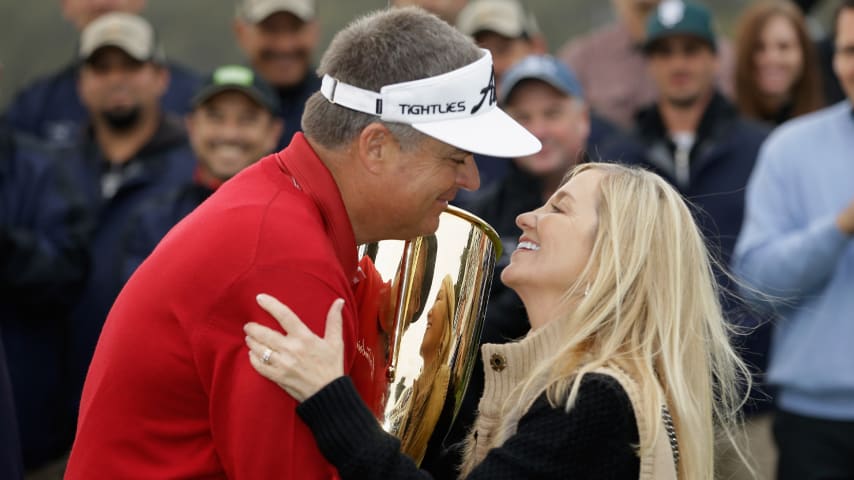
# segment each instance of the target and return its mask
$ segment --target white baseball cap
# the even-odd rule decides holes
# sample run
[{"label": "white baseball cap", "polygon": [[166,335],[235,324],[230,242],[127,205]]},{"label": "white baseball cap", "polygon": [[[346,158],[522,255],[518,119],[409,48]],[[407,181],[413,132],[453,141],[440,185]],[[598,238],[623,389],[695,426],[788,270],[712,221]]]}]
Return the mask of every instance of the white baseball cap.
[{"label": "white baseball cap", "polygon": [[242,15],[248,22],[256,24],[261,22],[273,14],[279,12],[288,12],[305,22],[311,21],[315,15],[315,0],[241,0],[238,5],[238,14]]},{"label": "white baseball cap", "polygon": [[491,55],[488,50],[481,49],[485,54],[475,62],[450,72],[422,79],[383,86],[378,93],[341,82],[327,74],[323,76],[321,88],[322,95],[332,103],[357,111],[377,116],[380,120],[411,125],[415,129],[438,140],[468,152],[497,157],[517,157],[530,155],[542,149],[540,141],[497,106],[496,87]]},{"label": "white baseball cap", "polygon": [[471,36],[483,31],[490,31],[511,39],[519,38],[526,34],[537,33],[534,28],[532,32],[531,20],[525,12],[518,0],[477,0],[467,4],[458,16],[456,26],[462,33]]},{"label": "white baseball cap", "polygon": [[148,21],[141,16],[122,12],[110,12],[99,17],[91,23],[82,31],[79,44],[78,55],[81,60],[88,60],[99,48],[110,46],[119,48],[135,59],[142,62],[153,60],[162,61],[162,51],[157,44],[154,29]]}]

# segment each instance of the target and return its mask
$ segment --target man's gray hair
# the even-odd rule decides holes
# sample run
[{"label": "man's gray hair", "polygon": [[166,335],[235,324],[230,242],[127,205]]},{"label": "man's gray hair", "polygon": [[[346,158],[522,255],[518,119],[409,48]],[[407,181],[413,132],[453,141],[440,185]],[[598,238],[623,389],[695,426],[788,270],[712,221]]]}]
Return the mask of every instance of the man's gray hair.
[{"label": "man's gray hair", "polygon": [[[363,89],[379,92],[382,86],[435,76],[460,68],[479,59],[483,54],[473,41],[437,17],[417,7],[406,7],[379,11],[357,19],[336,35],[322,58],[317,72],[321,76],[327,74],[340,81]],[[308,99],[302,119],[302,128],[306,136],[328,148],[338,148],[348,144],[358,136],[361,131],[371,123],[380,121],[377,116],[355,111],[329,102],[319,91]],[[381,122],[390,130],[404,149],[415,147],[425,136],[410,126],[401,123]]]}]

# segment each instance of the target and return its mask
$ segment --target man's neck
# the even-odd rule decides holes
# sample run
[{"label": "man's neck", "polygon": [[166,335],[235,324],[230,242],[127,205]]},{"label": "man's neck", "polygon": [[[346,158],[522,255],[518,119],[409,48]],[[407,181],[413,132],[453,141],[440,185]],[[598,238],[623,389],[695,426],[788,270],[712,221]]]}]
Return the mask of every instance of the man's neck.
[{"label": "man's neck", "polygon": [[106,160],[112,164],[124,164],[132,158],[150,141],[158,129],[160,122],[159,112],[141,116],[138,126],[126,131],[117,131],[113,129],[102,120],[95,118],[93,122],[95,137],[97,143]]},{"label": "man's neck", "polygon": [[342,168],[353,154],[348,151],[349,147],[342,149],[334,149],[325,147],[306,135],[305,140],[329,171],[341,195],[354,235],[357,245],[376,240],[369,235],[365,227],[371,215],[376,217],[375,213],[366,213],[369,209],[361,208],[363,201],[366,197],[365,192],[359,188],[359,182],[354,180],[351,175],[345,173]]},{"label": "man's neck", "polygon": [[703,116],[713,96],[713,92],[711,91],[696,100],[692,105],[676,105],[665,100],[659,100],[658,107],[663,123],[668,133],[671,134],[678,132],[696,132],[698,129]]}]

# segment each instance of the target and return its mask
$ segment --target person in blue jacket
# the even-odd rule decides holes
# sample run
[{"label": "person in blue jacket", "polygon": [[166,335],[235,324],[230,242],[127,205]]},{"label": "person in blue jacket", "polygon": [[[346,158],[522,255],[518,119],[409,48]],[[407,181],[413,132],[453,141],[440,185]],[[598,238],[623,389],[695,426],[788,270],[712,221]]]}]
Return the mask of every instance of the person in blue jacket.
[{"label": "person in blue jacket", "polygon": [[17,418],[11,423],[5,418],[0,421],[0,478],[17,478],[20,474],[12,474],[9,469],[11,457],[20,469],[21,457],[27,470],[36,469],[63,455],[70,447],[74,429],[72,420],[61,407],[68,394],[63,355],[68,332],[67,311],[76,299],[85,277],[88,261],[86,246],[89,230],[89,222],[80,197],[75,194],[67,175],[63,175],[60,164],[33,140],[12,133],[6,125],[0,125],[0,329],[3,339],[0,354],[0,417],[11,414],[13,398]]},{"label": "person in blue jacket", "polygon": [[82,100],[89,113],[90,122],[76,144],[63,152],[63,161],[68,167],[94,219],[94,230],[90,245],[92,253],[91,272],[80,299],[72,311],[68,366],[70,370],[73,401],[70,407],[75,415],[86,373],[103,323],[112,304],[122,287],[122,240],[133,212],[148,200],[187,182],[192,178],[195,161],[180,119],[163,113],[160,101],[167,88],[169,72],[156,60],[159,49],[150,24],[141,17],[127,13],[113,12],[101,16],[83,30],[79,51],[82,62],[78,85]]},{"label": "person in blue jacket", "polygon": [[777,387],[773,435],[779,451],[778,479],[854,478],[854,354],[851,347],[854,330],[854,164],[854,0],[846,0],[840,3],[834,20],[835,72],[848,97],[844,101],[778,126],[762,147],[755,170],[748,185],[745,224],[735,249],[733,267],[749,287],[742,292],[757,307],[777,315],[768,370],[768,381]]},{"label": "person in blue jacket", "polygon": [[205,200],[223,183],[273,150],[281,134],[283,123],[279,116],[279,106],[276,94],[268,84],[249,68],[236,65],[225,65],[214,70],[192,100],[193,108],[185,122],[197,164],[192,180],[143,204],[134,215],[125,238],[124,280],[128,279],[170,229]]},{"label": "person in blue jacket", "polygon": [[[8,106],[5,114],[7,121],[15,129],[48,141],[62,144],[73,143],[87,123],[88,113],[80,98],[77,88],[77,82],[81,67],[80,62],[76,59],[55,72],[38,79],[17,93]],[[185,114],[189,108],[189,100],[201,82],[198,74],[186,67],[160,57],[169,74],[169,85],[161,100],[163,110],[179,114]],[[143,10],[147,2],[143,0],[127,0],[119,2],[107,2],[91,0],[66,0],[61,2],[64,16],[80,31],[100,15],[114,10],[137,14]]]}]

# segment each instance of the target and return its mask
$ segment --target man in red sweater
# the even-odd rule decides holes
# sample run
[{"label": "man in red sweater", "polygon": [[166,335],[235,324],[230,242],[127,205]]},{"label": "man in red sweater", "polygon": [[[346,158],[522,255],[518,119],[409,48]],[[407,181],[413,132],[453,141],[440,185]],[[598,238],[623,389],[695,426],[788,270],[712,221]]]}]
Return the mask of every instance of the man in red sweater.
[{"label": "man in red sweater", "polygon": [[[321,455],[309,430],[295,415],[296,402],[251,369],[242,327],[248,320],[272,326],[276,322],[257,306],[255,296],[268,292],[289,305],[302,319],[322,319],[334,299],[344,298],[345,370],[363,380],[356,382],[362,396],[369,399],[374,386],[369,373],[376,353],[366,348],[379,330],[357,319],[362,273],[358,267],[357,244],[385,239],[406,239],[436,231],[441,213],[460,188],[477,189],[480,180],[471,154],[522,156],[538,151],[540,143],[496,106],[491,56],[442,21],[413,7],[379,12],[354,22],[336,36],[321,62],[322,88],[309,99],[303,118],[304,134],[297,134],[287,148],[260,161],[220,187],[207,201],[176,226],[134,274],[116,301],[102,332],[83,392],[77,435],[67,470],[67,479],[165,478],[304,479],[334,478],[337,474]],[[322,320],[308,326],[322,336]]]}]

